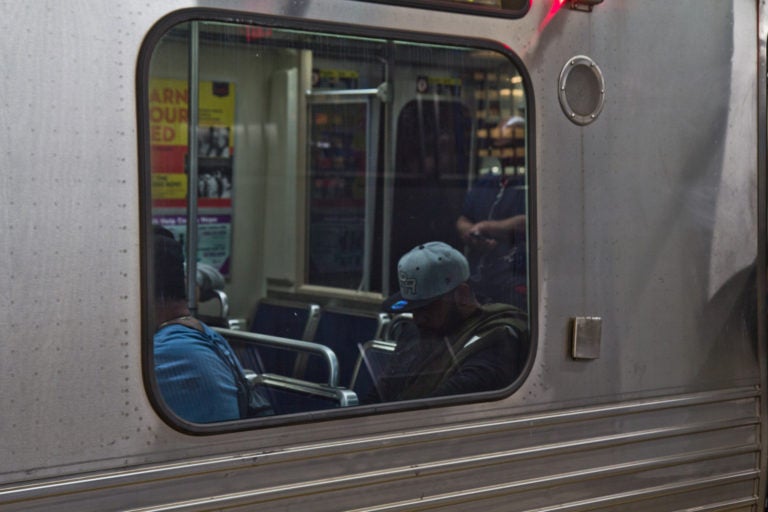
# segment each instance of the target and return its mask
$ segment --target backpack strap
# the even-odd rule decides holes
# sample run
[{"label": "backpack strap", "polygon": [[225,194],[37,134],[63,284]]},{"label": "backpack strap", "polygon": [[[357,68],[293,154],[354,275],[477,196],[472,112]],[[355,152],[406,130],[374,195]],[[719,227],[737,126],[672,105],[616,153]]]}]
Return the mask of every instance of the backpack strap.
[{"label": "backpack strap", "polygon": [[481,337],[496,328],[506,326],[511,328],[518,339],[522,342],[527,341],[528,323],[527,314],[518,308],[505,304],[490,304],[482,307],[482,314],[466,325],[451,344],[455,353],[459,353],[466,348],[469,348],[468,343],[477,336]]},{"label": "backpack strap", "polygon": [[505,304],[492,304],[483,307],[483,314],[465,327],[452,344],[454,355],[450,370],[445,373],[443,380],[447,378],[469,357],[495,343],[501,338],[505,337],[516,341],[519,349],[527,352],[528,338],[528,328],[527,315],[518,308]]},{"label": "backpack strap", "polygon": [[218,335],[211,336],[202,322],[191,316],[185,316],[172,319],[162,324],[160,328],[170,325],[180,325],[200,332],[220,359],[231,371],[237,391],[238,408],[240,419],[274,414],[271,404],[255,389],[247,379],[232,349],[226,343],[222,343]]},{"label": "backpack strap", "polygon": [[210,340],[214,349],[220,357],[229,367],[234,377],[237,390],[238,405],[241,419],[253,417],[265,416],[274,414],[272,406],[254,387],[248,380],[230,347],[223,347],[221,342],[216,336]]}]

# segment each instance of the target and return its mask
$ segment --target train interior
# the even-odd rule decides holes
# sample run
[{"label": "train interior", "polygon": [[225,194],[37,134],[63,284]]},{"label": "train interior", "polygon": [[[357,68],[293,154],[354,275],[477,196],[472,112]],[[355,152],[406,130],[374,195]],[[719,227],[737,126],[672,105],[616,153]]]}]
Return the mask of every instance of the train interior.
[{"label": "train interior", "polygon": [[[525,214],[528,210],[527,102],[520,68],[500,47],[478,48],[413,41],[214,22],[193,22],[175,26],[154,46],[146,78],[149,169],[151,223],[166,227],[196,257],[197,283],[202,290],[192,309],[227,338],[252,382],[267,389],[279,415],[355,405],[375,390],[376,379],[397,345],[397,334],[408,328],[409,316],[381,313],[381,300],[398,289],[396,265],[400,256],[418,244],[438,239],[462,251],[466,250],[455,226],[468,190],[483,176],[499,176],[517,190]],[[519,307],[527,308],[528,265],[518,277]],[[190,141],[188,125],[197,118],[197,141]],[[197,232],[191,236],[186,223],[197,220]],[[188,107],[196,96],[199,106],[195,114]],[[197,75],[197,90],[188,88]]]}]

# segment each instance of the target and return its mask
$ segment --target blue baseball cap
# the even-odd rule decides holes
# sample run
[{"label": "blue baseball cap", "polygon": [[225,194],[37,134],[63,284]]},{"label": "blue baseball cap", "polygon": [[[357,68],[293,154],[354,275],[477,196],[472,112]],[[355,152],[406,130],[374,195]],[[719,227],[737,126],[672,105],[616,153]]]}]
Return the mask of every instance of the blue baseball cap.
[{"label": "blue baseball cap", "polygon": [[412,311],[425,306],[447,293],[453,290],[468,279],[470,274],[468,262],[462,253],[445,243],[434,241],[417,246],[400,258],[398,265],[398,278],[400,291],[394,294],[384,301],[383,309],[390,312],[395,313]]}]

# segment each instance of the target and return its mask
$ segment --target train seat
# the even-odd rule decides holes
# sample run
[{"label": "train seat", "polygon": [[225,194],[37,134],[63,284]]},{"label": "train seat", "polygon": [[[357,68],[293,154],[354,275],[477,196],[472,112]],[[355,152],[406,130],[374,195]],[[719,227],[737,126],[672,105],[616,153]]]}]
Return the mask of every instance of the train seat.
[{"label": "train seat", "polygon": [[[358,399],[355,393],[339,385],[338,361],[333,351],[324,346],[315,343],[235,330],[216,328],[215,330],[227,339],[246,371],[246,377],[268,397],[276,413],[283,414],[357,405]],[[268,349],[275,349],[290,353],[316,356],[322,363],[328,378],[322,382],[311,382],[265,371],[260,354]]]},{"label": "train seat", "polygon": [[[325,345],[335,352],[339,359],[339,367],[341,382],[350,382],[358,355],[363,345],[371,339],[381,339],[389,322],[389,316],[384,313],[366,313],[344,310],[324,310],[319,322],[313,341]],[[311,381],[321,381],[326,377],[322,372],[322,368],[316,365],[308,365],[304,377]]]},{"label": "train seat", "polygon": [[348,389],[354,390],[361,399],[375,399],[374,387],[378,378],[385,370],[395,350],[398,341],[408,341],[418,337],[418,330],[411,313],[401,313],[387,320],[377,338],[366,343],[360,347],[358,356],[355,364]]},{"label": "train seat", "polygon": [[374,390],[375,384],[379,377],[385,371],[390,359],[394,353],[397,345],[396,341],[386,340],[371,340],[360,346],[358,356],[353,370],[351,379],[348,387],[355,392],[357,396],[363,400],[367,397],[375,397]]},{"label": "train seat", "polygon": [[395,341],[403,339],[409,339],[415,335],[417,335],[417,328],[414,322],[412,313],[401,313],[396,315],[388,322],[379,339],[386,340]]},{"label": "train seat", "polygon": [[[251,332],[291,339],[309,341],[313,339],[321,316],[321,309],[319,305],[315,304],[268,298],[263,298],[259,302],[248,329]],[[300,378],[307,363],[308,356],[302,353],[289,352],[273,347],[265,347],[260,350],[263,363],[268,372],[286,376]]]},{"label": "train seat", "polygon": [[269,399],[275,413],[279,415],[321,410],[358,405],[358,397],[354,392],[346,389],[330,387],[324,384],[311,382],[273,374],[249,374],[248,378]]},{"label": "train seat", "polygon": [[278,299],[262,298],[259,302],[249,325],[249,331],[276,336],[308,341],[312,339],[316,331],[321,313],[320,305],[309,303],[304,303]]}]

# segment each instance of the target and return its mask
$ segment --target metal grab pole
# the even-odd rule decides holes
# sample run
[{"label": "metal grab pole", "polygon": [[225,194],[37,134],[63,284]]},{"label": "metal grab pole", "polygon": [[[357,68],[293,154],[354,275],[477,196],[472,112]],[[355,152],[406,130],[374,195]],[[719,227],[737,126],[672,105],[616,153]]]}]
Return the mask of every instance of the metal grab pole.
[{"label": "metal grab pole", "polygon": [[197,130],[199,114],[199,22],[193,20],[190,26],[189,77],[188,88],[189,94],[188,149],[187,220],[186,276],[188,306],[192,314],[196,313],[197,307],[196,265],[198,238],[197,220],[198,214],[197,188],[198,164],[198,149]]}]

